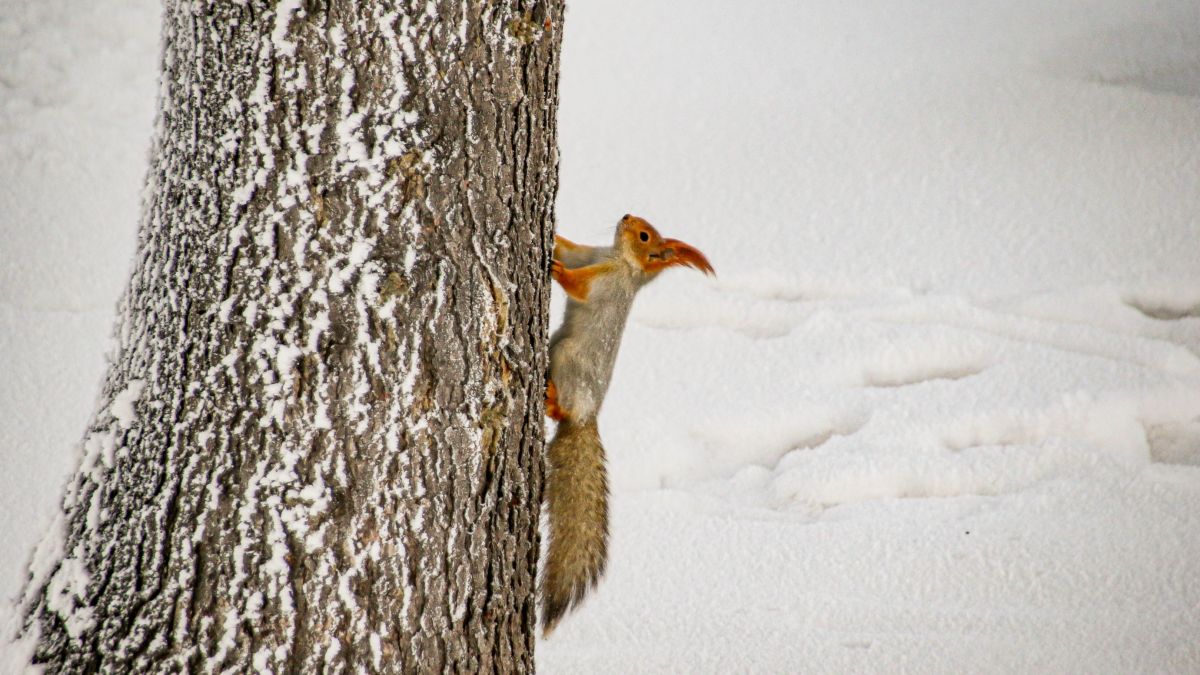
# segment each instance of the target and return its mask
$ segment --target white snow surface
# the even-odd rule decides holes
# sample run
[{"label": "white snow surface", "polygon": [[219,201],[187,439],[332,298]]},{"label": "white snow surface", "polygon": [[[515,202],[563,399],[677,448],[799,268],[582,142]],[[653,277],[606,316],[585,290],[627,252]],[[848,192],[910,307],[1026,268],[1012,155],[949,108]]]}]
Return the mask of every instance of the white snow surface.
[{"label": "white snow surface", "polygon": [[[672,270],[638,298],[600,424],[613,482],[611,559],[605,580],[537,649],[538,668],[549,673],[901,672],[1200,673],[1200,186],[1200,6],[1190,0],[970,3],[904,0],[748,3],[581,0],[568,6],[562,66],[560,232],[580,242],[604,243],[620,215],[633,212],[709,254],[718,278]],[[103,373],[113,311],[129,268],[154,105],[158,7],[152,0],[0,0],[0,411],[0,592],[16,595],[33,547],[53,520]],[[20,673],[17,649],[0,668]]]}]

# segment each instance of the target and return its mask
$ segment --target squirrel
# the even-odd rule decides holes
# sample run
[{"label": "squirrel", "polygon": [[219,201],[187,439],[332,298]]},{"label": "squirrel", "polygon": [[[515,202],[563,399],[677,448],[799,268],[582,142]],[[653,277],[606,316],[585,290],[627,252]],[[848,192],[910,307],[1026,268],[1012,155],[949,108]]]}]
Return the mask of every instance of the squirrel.
[{"label": "squirrel", "polygon": [[569,296],[563,322],[550,338],[550,368],[546,394],[546,414],[557,422],[557,429],[548,449],[549,472],[544,490],[548,513],[549,545],[540,591],[543,613],[543,636],[548,636],[565,613],[597,583],[606,566],[608,534],[608,492],[604,450],[598,433],[597,416],[608,388],[627,317],[637,291],[671,266],[688,266],[712,275],[714,270],[701,252],[682,241],[664,238],[644,219],[627,214],[618,222],[612,247],[583,246],[556,235],[551,274]]}]

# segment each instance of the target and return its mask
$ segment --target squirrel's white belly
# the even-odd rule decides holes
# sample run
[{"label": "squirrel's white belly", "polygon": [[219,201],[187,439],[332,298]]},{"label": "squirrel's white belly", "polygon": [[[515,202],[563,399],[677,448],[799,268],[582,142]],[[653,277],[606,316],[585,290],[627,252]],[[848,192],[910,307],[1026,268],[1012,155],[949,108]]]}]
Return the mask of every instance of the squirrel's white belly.
[{"label": "squirrel's white belly", "polygon": [[[607,301],[578,303],[570,301],[562,324],[551,338],[551,359],[550,376],[557,388],[559,405],[571,417],[578,420],[595,418],[607,393],[633,294],[632,289],[596,287],[592,294],[611,294]],[[629,299],[624,302],[612,302],[623,296]]]}]

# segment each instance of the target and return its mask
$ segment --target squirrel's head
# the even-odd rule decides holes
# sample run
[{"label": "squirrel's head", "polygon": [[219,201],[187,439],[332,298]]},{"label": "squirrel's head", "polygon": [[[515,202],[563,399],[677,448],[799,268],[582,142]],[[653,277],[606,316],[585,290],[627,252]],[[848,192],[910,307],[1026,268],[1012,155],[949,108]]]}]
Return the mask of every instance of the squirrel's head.
[{"label": "squirrel's head", "polygon": [[713,268],[705,256],[697,249],[679,240],[663,238],[654,227],[641,218],[627,214],[619,222],[615,238],[615,247],[620,250],[625,259],[651,277],[672,266],[685,266],[700,270],[707,274],[715,275]]}]

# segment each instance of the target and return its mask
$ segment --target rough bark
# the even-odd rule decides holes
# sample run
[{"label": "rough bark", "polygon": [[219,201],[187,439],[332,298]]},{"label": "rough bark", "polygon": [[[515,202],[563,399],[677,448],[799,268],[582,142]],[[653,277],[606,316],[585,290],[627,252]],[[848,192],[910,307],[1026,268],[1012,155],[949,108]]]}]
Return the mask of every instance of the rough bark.
[{"label": "rough bark", "polygon": [[422,2],[168,0],[165,9],[160,108],[135,267],[120,309],[118,345],[75,477],[67,488],[58,532],[36,553],[24,599],[27,629],[38,639],[36,658],[54,672],[167,672],[532,671],[543,437],[542,397],[549,290],[547,276],[557,174],[555,123],[561,2]]}]

